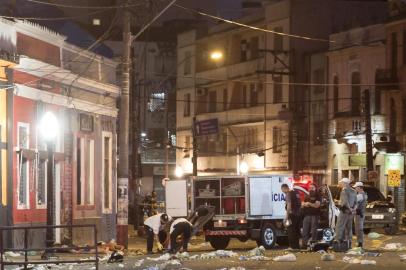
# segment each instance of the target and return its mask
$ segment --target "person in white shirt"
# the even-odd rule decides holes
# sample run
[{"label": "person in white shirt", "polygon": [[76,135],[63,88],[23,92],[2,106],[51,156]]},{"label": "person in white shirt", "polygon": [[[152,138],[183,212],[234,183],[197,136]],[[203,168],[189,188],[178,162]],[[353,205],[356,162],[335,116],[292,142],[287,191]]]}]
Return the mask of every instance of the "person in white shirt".
[{"label": "person in white shirt", "polygon": [[177,244],[176,240],[178,236],[182,235],[183,237],[183,252],[187,252],[188,243],[191,237],[193,226],[187,219],[183,218],[179,218],[175,220],[171,223],[170,230],[170,243],[171,247],[169,252],[173,254],[177,252]]},{"label": "person in white shirt", "polygon": [[163,244],[166,240],[167,239],[167,235],[165,231],[165,227],[172,218],[166,214],[164,213],[160,213],[162,214],[157,214],[152,216],[148,218],[144,221],[144,225],[147,236],[147,251],[149,254],[152,253],[153,245],[155,239],[155,241],[159,252],[163,250]]}]

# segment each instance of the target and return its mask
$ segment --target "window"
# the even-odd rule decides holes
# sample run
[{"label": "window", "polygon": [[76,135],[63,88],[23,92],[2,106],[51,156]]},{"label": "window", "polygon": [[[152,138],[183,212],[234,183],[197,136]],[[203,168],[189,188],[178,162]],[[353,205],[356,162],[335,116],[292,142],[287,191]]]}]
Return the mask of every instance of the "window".
[{"label": "window", "polygon": [[[380,91],[379,87],[375,87],[375,111],[374,109],[375,114],[380,114],[381,112],[381,89]],[[375,84],[377,84],[377,77],[378,71],[376,71],[375,76]],[[405,44],[406,46],[406,43]]]},{"label": "window", "polygon": [[37,207],[39,208],[46,207],[47,198],[46,197],[47,174],[47,167],[48,163],[46,159],[42,159],[38,158],[37,161],[38,162],[37,167],[37,172],[36,191],[37,199],[36,197]]},{"label": "window", "polygon": [[273,95],[273,102],[276,103],[281,103],[283,100],[283,95],[282,91],[283,87],[282,82],[282,78],[281,76],[277,76],[273,78],[274,85],[273,83],[274,90]]},{"label": "window", "polygon": [[391,36],[391,65],[392,73],[396,74],[395,73],[397,70],[397,64],[398,52],[398,48],[397,33],[392,33]]},{"label": "window", "polygon": [[191,97],[190,93],[184,95],[184,117],[189,117],[190,115],[191,101]]},{"label": "window", "polygon": [[276,127],[274,127],[273,130],[273,143],[272,147],[273,153],[281,153],[282,151],[282,132],[280,128]]},{"label": "window", "polygon": [[257,35],[256,37],[252,37],[250,40],[250,59],[254,59],[258,58],[259,41],[259,37]]},{"label": "window", "polygon": [[402,103],[402,130],[405,131],[406,131],[406,98],[403,98]]},{"label": "window", "polygon": [[197,106],[197,114],[202,114],[207,112],[208,105],[207,107],[208,99],[208,93],[207,89],[203,88],[205,89],[197,89],[197,104],[194,105]]},{"label": "window", "polygon": [[247,40],[241,40],[240,47],[240,61],[243,62],[247,61],[247,56],[249,44],[248,44]]},{"label": "window", "polygon": [[333,83],[333,111],[335,115],[338,111],[339,93],[339,88],[338,84],[339,84],[338,76],[334,76]]},{"label": "window", "polygon": [[102,195],[103,201],[103,209],[105,213],[110,213],[112,209],[112,133],[103,131],[102,134],[103,141],[102,148],[103,157],[102,166],[102,180],[103,182],[102,187],[103,197]]},{"label": "window", "polygon": [[209,97],[208,112],[212,113],[217,111],[217,92],[215,91],[210,91],[209,93]]},{"label": "window", "polygon": [[17,137],[18,141],[17,143],[20,150],[19,154],[17,155],[18,161],[17,160],[18,166],[18,208],[29,208],[29,163],[28,158],[24,157],[23,153],[25,149],[29,149],[29,124],[25,123],[20,123],[19,121],[18,126],[18,132]]},{"label": "window", "polygon": [[185,136],[185,146],[183,147],[187,148],[184,150],[188,150],[190,148],[191,142],[191,137],[189,136]]},{"label": "window", "polygon": [[324,90],[323,86],[321,84],[325,83],[324,82],[323,73],[324,73],[323,69],[317,69],[313,71],[313,82],[321,85],[317,85],[313,87],[315,96],[316,95],[323,94]]},{"label": "window", "polygon": [[313,139],[314,145],[322,145],[323,143],[323,133],[324,131],[323,122],[314,122],[313,125]]},{"label": "window", "polygon": [[82,137],[77,137],[77,151],[76,155],[77,159],[76,169],[77,179],[76,178],[77,186],[77,205],[94,205],[94,140]]},{"label": "window", "polygon": [[258,88],[257,90],[255,86],[257,86],[253,83],[251,83],[250,86],[250,106],[253,107],[258,105]]},{"label": "window", "polygon": [[360,114],[361,96],[361,88],[360,84],[361,82],[360,77],[360,73],[358,72],[353,72],[351,78],[351,85],[352,83],[351,90],[351,104],[352,102],[351,109],[352,115],[358,115]]},{"label": "window", "polygon": [[190,75],[191,73],[191,53],[190,51],[186,51],[184,55],[184,75]]},{"label": "window", "polygon": [[240,108],[244,108],[247,107],[247,85],[244,84],[242,90],[242,97],[241,101]]},{"label": "window", "polygon": [[[273,34],[273,46],[274,50],[276,53],[284,51],[283,50],[283,36],[278,34]],[[274,30],[276,32],[282,33],[283,32],[283,28],[281,27],[275,27]]]},{"label": "window", "polygon": [[223,109],[225,112],[228,108],[228,90],[229,89],[225,88],[223,90]]}]

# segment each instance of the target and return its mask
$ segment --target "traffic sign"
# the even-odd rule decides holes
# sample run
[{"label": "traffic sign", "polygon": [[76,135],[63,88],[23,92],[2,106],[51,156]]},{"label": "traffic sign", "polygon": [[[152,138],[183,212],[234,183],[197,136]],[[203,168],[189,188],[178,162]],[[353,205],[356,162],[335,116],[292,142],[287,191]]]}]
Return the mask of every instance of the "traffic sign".
[{"label": "traffic sign", "polygon": [[219,132],[218,121],[217,117],[216,119],[210,119],[206,120],[198,121],[195,122],[194,127],[195,136],[203,136],[207,135],[216,134]]},{"label": "traffic sign", "polygon": [[401,174],[400,170],[388,170],[388,186],[391,187],[400,187],[401,181]]}]

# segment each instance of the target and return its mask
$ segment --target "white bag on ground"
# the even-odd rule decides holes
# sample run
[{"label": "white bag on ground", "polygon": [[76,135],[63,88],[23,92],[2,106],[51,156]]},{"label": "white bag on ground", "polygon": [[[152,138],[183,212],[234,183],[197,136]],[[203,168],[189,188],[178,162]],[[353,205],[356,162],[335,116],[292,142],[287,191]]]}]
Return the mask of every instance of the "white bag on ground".
[{"label": "white bag on ground", "polygon": [[287,254],[282,256],[278,256],[273,259],[274,261],[279,262],[295,262],[297,259],[295,255],[291,253],[289,254]]}]

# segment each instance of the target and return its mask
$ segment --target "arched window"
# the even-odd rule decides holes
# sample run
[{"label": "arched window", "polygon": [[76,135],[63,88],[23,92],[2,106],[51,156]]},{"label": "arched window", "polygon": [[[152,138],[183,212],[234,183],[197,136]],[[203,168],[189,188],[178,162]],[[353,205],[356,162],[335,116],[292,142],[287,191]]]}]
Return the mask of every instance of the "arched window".
[{"label": "arched window", "polygon": [[360,87],[361,80],[360,73],[358,72],[353,72],[351,76],[351,111],[352,115],[358,115],[360,114],[361,96],[361,85]]},{"label": "arched window", "polygon": [[339,81],[338,76],[336,75],[333,80],[333,111],[335,115],[338,111],[338,107],[339,93],[339,85],[338,87]]}]

